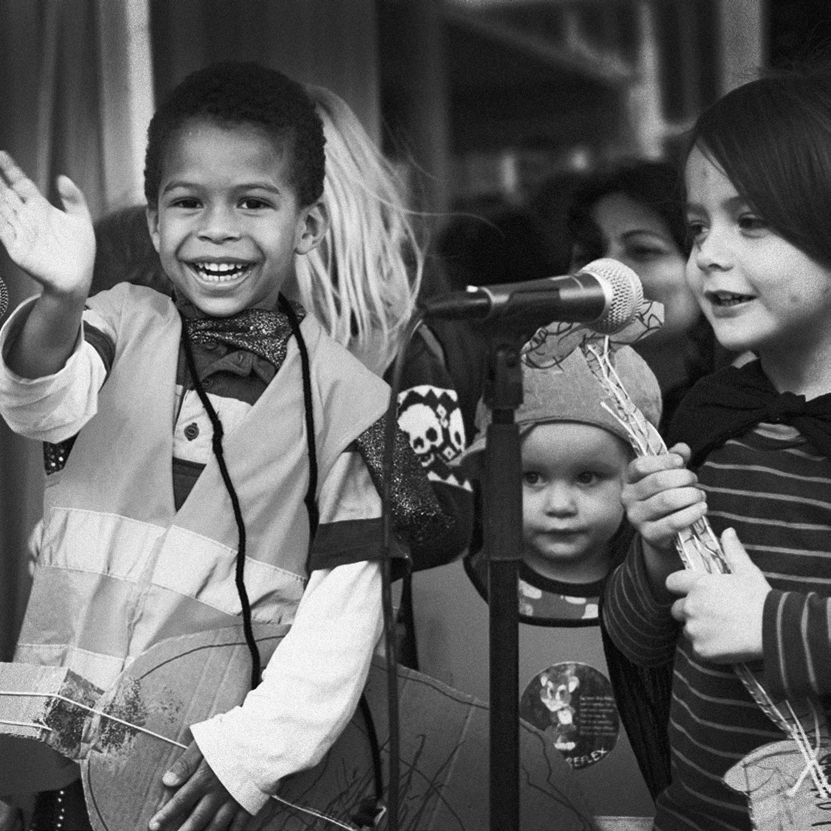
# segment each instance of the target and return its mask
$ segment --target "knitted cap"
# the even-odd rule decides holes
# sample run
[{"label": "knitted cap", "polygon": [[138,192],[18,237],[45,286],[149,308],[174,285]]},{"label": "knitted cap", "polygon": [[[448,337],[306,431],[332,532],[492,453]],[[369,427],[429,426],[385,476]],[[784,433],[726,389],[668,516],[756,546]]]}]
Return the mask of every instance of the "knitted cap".
[{"label": "knitted cap", "polygon": [[[577,348],[557,363],[543,368],[532,367],[523,361],[523,401],[514,414],[521,436],[536,424],[550,422],[578,422],[600,427],[619,437],[629,446],[629,438],[624,428],[603,405],[604,401],[611,404],[605,389],[592,372],[582,350]],[[657,379],[645,361],[630,346],[621,346],[612,352],[611,361],[623,385],[633,402],[656,428],[661,415],[661,395]],[[486,428],[491,419],[490,411],[480,400],[476,415],[477,438],[455,461],[469,476],[478,477],[484,448]]]}]

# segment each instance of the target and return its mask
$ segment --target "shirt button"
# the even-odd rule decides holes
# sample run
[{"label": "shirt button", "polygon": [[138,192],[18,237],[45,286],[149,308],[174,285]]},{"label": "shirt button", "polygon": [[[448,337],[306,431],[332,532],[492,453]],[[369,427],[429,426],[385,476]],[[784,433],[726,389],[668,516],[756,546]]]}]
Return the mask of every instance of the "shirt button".
[{"label": "shirt button", "polygon": [[186,438],[190,441],[195,440],[198,436],[200,431],[198,426],[195,422],[187,425],[184,429],[184,434]]}]

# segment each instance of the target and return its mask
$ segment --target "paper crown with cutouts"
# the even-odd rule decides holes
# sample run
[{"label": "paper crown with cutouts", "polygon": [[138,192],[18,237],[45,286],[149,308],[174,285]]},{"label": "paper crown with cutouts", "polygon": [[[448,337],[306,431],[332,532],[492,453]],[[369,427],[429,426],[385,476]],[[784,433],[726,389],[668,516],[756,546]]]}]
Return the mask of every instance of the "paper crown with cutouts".
[{"label": "paper crown with cutouts", "polygon": [[[608,350],[610,362],[630,400],[653,426],[657,427],[661,417],[662,401],[658,381],[646,362],[630,345],[657,330],[662,322],[662,306],[646,300],[635,320],[622,331],[608,337],[599,335],[577,324],[554,324],[539,330],[522,350],[523,401],[516,410],[514,417],[522,436],[536,424],[555,422],[574,422],[587,424],[605,429],[629,445],[631,436],[615,414],[609,391],[598,379],[590,364],[591,355],[587,348]],[[491,411],[480,400],[476,415],[476,439],[454,462],[473,478],[480,476],[487,427],[491,420]]]}]

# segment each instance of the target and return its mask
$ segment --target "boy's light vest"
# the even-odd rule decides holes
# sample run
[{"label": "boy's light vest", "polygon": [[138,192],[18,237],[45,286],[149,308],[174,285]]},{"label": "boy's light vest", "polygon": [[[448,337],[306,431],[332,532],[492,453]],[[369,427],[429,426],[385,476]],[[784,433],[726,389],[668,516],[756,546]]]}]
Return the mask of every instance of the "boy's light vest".
[{"label": "boy's light vest", "polygon": [[[98,413],[81,429],[64,470],[47,479],[42,545],[15,661],[67,666],[105,690],[127,664],[149,646],[165,638],[235,624],[241,611],[234,579],[238,532],[229,498],[215,459],[208,463],[178,513],[174,508],[172,474],[175,380],[181,321],[171,300],[144,287],[123,285],[90,299],[90,305],[110,320],[118,336],[113,368],[98,396]],[[291,623],[305,585],[309,538],[308,516],[303,501],[309,479],[301,365],[295,338],[290,340],[284,365],[237,428],[223,438],[225,458],[241,504],[247,532],[245,579],[255,623]],[[339,454],[386,411],[389,387],[329,338],[314,317],[307,316],[300,326],[310,355],[319,476],[322,484]]]}]

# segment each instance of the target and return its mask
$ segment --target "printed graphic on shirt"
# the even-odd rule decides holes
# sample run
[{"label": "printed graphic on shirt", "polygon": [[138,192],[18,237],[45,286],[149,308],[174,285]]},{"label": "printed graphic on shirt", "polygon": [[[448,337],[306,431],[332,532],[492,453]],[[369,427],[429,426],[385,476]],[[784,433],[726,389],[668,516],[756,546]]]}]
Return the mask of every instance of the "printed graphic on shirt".
[{"label": "printed graphic on shirt", "polygon": [[597,763],[610,753],[616,744],[620,728],[620,719],[614,700],[610,681],[600,672],[588,664],[575,662],[565,662],[551,665],[536,675],[527,686],[520,699],[520,716],[545,733],[556,749],[560,751],[572,768],[581,769]]},{"label": "printed graphic on shirt", "polygon": [[467,484],[459,479],[447,464],[461,453],[465,445],[465,430],[456,392],[427,385],[418,385],[403,391],[399,397],[399,425],[409,438],[411,446],[432,479],[463,487]]},{"label": "printed graphic on shirt", "polygon": [[522,616],[553,620],[562,623],[568,621],[598,621],[598,597],[590,597],[574,596],[547,591],[537,587],[520,578],[518,582],[519,590],[519,612]]}]

